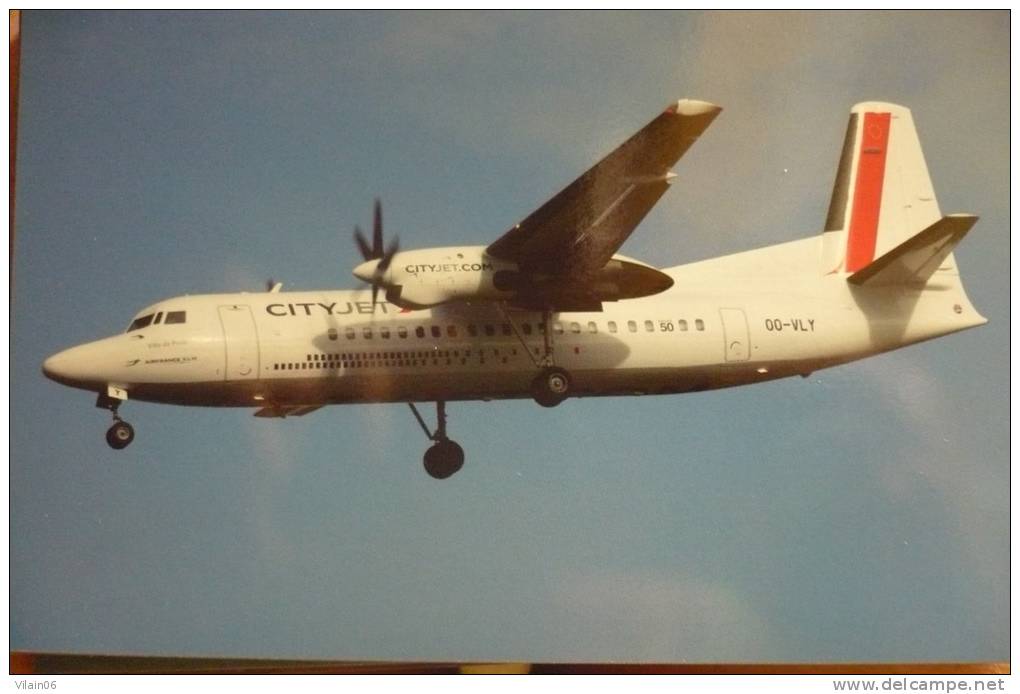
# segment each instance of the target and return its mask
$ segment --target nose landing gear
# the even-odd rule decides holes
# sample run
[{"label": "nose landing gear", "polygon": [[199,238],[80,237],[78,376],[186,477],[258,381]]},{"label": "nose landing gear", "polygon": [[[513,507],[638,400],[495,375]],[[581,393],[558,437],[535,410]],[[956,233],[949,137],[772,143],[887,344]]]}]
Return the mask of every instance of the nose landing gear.
[{"label": "nose landing gear", "polygon": [[111,448],[118,450],[122,449],[129,445],[134,439],[134,431],[132,426],[128,423],[118,419],[106,432],[106,440]]},{"label": "nose landing gear", "polygon": [[128,446],[134,439],[134,429],[130,424],[120,418],[118,410],[122,400],[100,393],[96,403],[97,407],[107,409],[111,412],[114,422],[112,426],[106,431],[106,440],[109,446],[116,450],[120,450]]},{"label": "nose landing gear", "polygon": [[429,439],[435,443],[425,452],[423,462],[426,472],[435,479],[446,479],[460,470],[463,465],[465,456],[462,447],[446,436],[446,424],[445,401],[437,401],[437,429],[434,433],[430,432],[422,417],[413,403],[408,403],[414,415]]}]

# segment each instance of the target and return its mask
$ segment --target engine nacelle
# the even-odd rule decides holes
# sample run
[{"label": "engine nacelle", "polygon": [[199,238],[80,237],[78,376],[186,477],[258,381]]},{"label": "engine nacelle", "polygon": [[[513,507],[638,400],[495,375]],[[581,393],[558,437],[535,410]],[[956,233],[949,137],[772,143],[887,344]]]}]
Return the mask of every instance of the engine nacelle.
[{"label": "engine nacelle", "polygon": [[646,296],[666,290],[674,283],[671,277],[652,267],[622,256],[614,256],[598,273],[581,283],[553,274],[523,274],[516,264],[489,256],[483,246],[422,249],[396,253],[381,277],[376,276],[376,260],[369,261],[355,269],[354,274],[365,281],[375,282],[386,291],[386,300],[403,308],[420,309],[456,301],[506,301],[513,304],[564,306],[597,304],[601,302]]}]

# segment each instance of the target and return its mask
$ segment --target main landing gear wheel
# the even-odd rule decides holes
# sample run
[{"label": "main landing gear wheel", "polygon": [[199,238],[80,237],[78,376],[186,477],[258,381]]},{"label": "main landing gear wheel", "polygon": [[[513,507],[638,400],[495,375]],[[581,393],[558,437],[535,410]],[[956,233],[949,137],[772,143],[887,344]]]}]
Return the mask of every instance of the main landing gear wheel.
[{"label": "main landing gear wheel", "polygon": [[563,401],[569,394],[571,387],[571,380],[569,374],[563,369],[556,367],[546,367],[532,382],[532,394],[536,402],[545,407],[554,407]]},{"label": "main landing gear wheel", "polygon": [[116,421],[108,430],[106,434],[106,440],[110,447],[117,450],[127,447],[134,440],[134,431],[132,426],[126,422],[122,421]]},{"label": "main landing gear wheel", "polygon": [[413,403],[408,403],[415,417],[425,433],[428,439],[435,443],[426,451],[423,458],[424,467],[428,475],[435,479],[447,479],[462,468],[465,456],[462,447],[446,436],[446,422],[445,401],[437,401],[437,428],[434,433],[430,431],[424,420]]},{"label": "main landing gear wheel", "polygon": [[425,453],[423,461],[426,472],[434,479],[447,479],[462,468],[464,461],[464,452],[461,446],[452,440],[447,439],[435,442]]}]

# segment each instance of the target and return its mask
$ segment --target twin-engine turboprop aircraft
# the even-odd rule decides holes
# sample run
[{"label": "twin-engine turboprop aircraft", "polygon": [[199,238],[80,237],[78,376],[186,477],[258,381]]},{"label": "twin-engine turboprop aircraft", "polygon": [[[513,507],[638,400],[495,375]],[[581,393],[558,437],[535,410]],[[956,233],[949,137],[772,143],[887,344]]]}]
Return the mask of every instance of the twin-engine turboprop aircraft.
[{"label": "twin-engine turboprop aircraft", "polygon": [[[273,283],[267,292],[186,296],[163,300],[138,312],[124,333],[62,351],[44,361],[43,372],[57,382],[98,393],[97,406],[111,410],[115,422],[106,434],[109,445],[119,450],[133,441],[134,429],[117,414],[127,398],[184,405],[256,407],[258,417],[301,416],[333,403],[407,402],[432,444],[423,456],[430,476],[446,479],[463,466],[464,450],[447,436],[445,405],[448,401],[531,397],[548,408],[569,397],[679,393],[740,385],[811,372],[986,323],[967,298],[951,251],[977,220],[973,215],[941,215],[909,110],[889,103],[861,103],[852,108],[824,230],[819,236],[662,270],[615,253],[671,184],[671,168],[722,110],[706,101],[680,100],[491,245],[400,251],[396,241],[384,246],[380,206],[376,205],[371,243],[357,230],[354,237],[366,261],[353,270],[372,290],[283,292]],[[436,402],[438,426],[431,431],[414,404]]]}]

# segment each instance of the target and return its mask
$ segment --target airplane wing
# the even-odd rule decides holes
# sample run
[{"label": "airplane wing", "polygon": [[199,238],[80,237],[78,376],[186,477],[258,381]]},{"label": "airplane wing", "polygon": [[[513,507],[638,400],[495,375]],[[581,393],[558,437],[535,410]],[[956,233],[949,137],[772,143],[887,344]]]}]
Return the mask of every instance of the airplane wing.
[{"label": "airplane wing", "polygon": [[516,262],[523,273],[552,275],[574,282],[582,282],[602,269],[667,189],[673,175],[669,170],[709,125],[722,109],[705,101],[681,100],[672,104],[662,113],[611,153],[488,247],[487,252],[494,257]]}]

